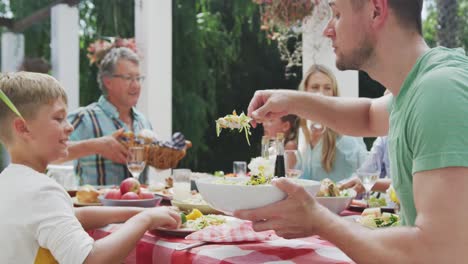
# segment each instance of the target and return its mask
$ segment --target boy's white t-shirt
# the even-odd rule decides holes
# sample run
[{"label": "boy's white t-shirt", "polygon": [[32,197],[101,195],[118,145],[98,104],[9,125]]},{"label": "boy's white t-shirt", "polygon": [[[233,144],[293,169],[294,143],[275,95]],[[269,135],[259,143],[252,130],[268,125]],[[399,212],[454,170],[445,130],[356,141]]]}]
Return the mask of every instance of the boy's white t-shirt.
[{"label": "boy's white t-shirt", "polygon": [[10,164],[0,175],[0,227],[0,233],[2,237],[0,241],[0,263],[35,263],[39,250],[44,253],[42,248],[48,249],[58,263],[83,263],[93,246],[94,241],[83,228],[74,213],[73,202],[67,192],[57,183],[49,177],[26,166],[17,164]]}]

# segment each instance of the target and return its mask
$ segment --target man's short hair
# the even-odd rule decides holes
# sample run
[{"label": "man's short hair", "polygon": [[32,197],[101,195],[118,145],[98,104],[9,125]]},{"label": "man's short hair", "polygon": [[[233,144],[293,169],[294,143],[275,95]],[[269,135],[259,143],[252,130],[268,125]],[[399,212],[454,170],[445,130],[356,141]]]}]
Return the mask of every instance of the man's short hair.
[{"label": "man's short hair", "polygon": [[[403,26],[412,28],[422,36],[422,19],[421,17],[423,4],[423,0],[388,0],[388,4],[390,8],[394,11],[395,15],[398,19],[399,23]],[[368,0],[351,0],[352,5],[356,10],[361,8]]]},{"label": "man's short hair", "polygon": [[[0,88],[16,107],[25,120],[31,120],[35,118],[35,115],[42,106],[53,103],[58,99],[62,99],[67,104],[67,96],[65,91],[56,79],[49,75],[40,73],[24,72],[17,72],[15,73],[4,73],[0,74]],[[16,115],[9,108],[4,102],[0,100],[0,141],[5,143],[9,142],[12,138],[11,123]]]},{"label": "man's short hair", "polygon": [[113,75],[115,71],[115,68],[120,59],[127,60],[139,65],[139,58],[137,54],[130,49],[125,47],[120,47],[118,48],[112,48],[104,57],[100,63],[99,68],[97,79],[98,79],[99,87],[105,96],[107,93],[105,85],[104,87],[103,78],[108,77]]}]

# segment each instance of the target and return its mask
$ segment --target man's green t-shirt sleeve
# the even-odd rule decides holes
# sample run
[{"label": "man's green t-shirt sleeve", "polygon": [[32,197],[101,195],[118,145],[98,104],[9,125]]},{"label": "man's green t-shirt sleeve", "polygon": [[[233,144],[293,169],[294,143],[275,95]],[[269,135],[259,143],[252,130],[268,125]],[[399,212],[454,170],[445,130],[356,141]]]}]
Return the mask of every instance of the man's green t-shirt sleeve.
[{"label": "man's green t-shirt sleeve", "polygon": [[415,100],[419,101],[413,108],[408,110],[413,111],[408,124],[408,144],[413,147],[413,174],[420,171],[431,170],[440,168],[457,166],[468,167],[468,78],[464,72],[453,68],[446,68],[435,70],[423,77],[419,86],[420,92],[415,94],[421,97]]}]

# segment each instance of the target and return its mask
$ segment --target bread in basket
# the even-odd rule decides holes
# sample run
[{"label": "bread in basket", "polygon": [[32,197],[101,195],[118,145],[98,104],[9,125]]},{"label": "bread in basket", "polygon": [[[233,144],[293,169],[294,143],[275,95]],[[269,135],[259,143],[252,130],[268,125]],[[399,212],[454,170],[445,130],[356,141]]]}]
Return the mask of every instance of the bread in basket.
[{"label": "bread in basket", "polygon": [[144,146],[146,150],[147,164],[158,169],[164,169],[175,168],[179,162],[186,154],[186,150],[192,146],[192,143],[184,138],[183,134],[179,132],[174,133],[172,137],[172,141],[161,141],[157,139],[152,131],[148,130],[143,130],[136,136],[132,131],[123,133],[119,140],[123,144],[128,147],[137,146]]}]

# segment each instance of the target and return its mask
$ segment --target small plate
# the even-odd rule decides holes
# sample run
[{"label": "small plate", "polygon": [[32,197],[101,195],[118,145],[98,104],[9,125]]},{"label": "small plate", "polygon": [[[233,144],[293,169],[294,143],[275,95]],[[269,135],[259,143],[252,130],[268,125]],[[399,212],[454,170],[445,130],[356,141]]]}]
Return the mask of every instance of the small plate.
[{"label": "small plate", "polygon": [[73,202],[75,206],[102,206],[102,203],[101,202],[93,203],[85,203],[78,201],[77,197],[75,196],[76,197],[72,197]]},{"label": "small plate", "polygon": [[[351,203],[348,208],[348,209],[352,211],[361,212],[368,208],[367,206],[353,204],[353,202],[351,202]],[[382,212],[396,213],[395,212],[394,207],[387,205],[388,206],[380,207]],[[365,203],[365,201],[363,200],[354,200],[352,201],[356,201],[360,203]]]},{"label": "small plate", "polygon": [[[186,227],[181,228],[177,229],[169,229],[161,227],[159,227],[155,229],[150,231],[150,233],[153,233],[157,235],[160,233],[165,235],[172,236],[181,237],[185,237],[190,234],[200,230],[191,229]],[[226,219],[226,223],[225,224],[231,225],[234,223],[244,221],[242,220],[234,217],[228,216],[221,216]]]},{"label": "small plate", "polygon": [[153,193],[155,195],[162,197],[163,200],[168,200],[168,201],[172,200],[173,196],[173,189],[171,188],[166,189],[161,191],[149,191],[148,189],[148,192]]}]

